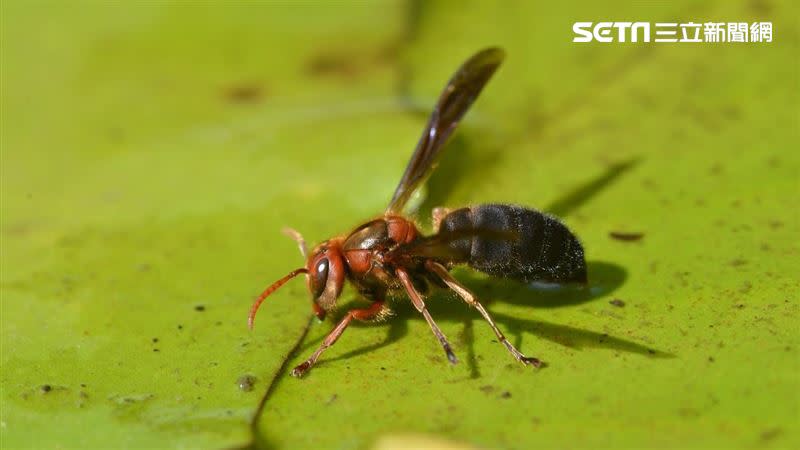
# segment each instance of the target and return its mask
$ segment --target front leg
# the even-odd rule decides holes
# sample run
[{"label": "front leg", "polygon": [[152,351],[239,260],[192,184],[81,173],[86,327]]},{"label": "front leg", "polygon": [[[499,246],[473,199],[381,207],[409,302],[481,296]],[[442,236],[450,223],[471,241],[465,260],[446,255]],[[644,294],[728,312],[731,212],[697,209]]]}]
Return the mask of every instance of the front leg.
[{"label": "front leg", "polygon": [[367,321],[378,316],[383,309],[385,301],[381,300],[373,303],[370,307],[361,309],[351,309],[346,315],[328,335],[320,346],[307,360],[296,367],[292,370],[291,375],[297,377],[301,377],[305,375],[317,361],[322,352],[334,344],[338,339],[353,319],[363,321]]}]

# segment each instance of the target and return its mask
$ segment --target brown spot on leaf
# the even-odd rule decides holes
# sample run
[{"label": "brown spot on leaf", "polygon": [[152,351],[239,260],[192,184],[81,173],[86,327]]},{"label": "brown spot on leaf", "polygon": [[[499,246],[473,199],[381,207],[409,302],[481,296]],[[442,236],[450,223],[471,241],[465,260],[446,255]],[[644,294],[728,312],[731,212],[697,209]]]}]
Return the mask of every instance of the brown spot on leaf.
[{"label": "brown spot on leaf", "polygon": [[617,307],[623,307],[625,306],[625,302],[622,300],[618,298],[616,298],[608,302],[610,303],[610,304]]},{"label": "brown spot on leaf", "polygon": [[754,13],[759,16],[764,16],[769,15],[772,11],[772,5],[766,0],[751,0],[748,5],[751,10]]},{"label": "brown spot on leaf", "polygon": [[783,431],[782,429],[778,428],[771,428],[773,429],[764,430],[760,435],[761,440],[766,441],[772,440],[773,439],[779,436]]},{"label": "brown spot on leaf", "polygon": [[678,410],[678,414],[683,417],[698,417],[700,414],[698,410],[693,408],[685,407],[686,408],[681,408]]},{"label": "brown spot on leaf", "polygon": [[248,392],[252,391],[254,386],[256,382],[256,377],[250,374],[246,374],[241,376],[237,379],[236,383],[241,391]]},{"label": "brown spot on leaf", "polygon": [[263,91],[261,87],[255,84],[239,84],[228,87],[224,91],[224,98],[227,99],[230,103],[239,104],[254,104],[260,102],[263,96]]},{"label": "brown spot on leaf", "polygon": [[328,50],[313,57],[309,60],[305,67],[306,73],[314,77],[337,78],[349,81],[362,77],[371,70],[392,65],[397,59],[399,48],[396,44],[390,44],[385,46],[366,51],[354,51],[350,50],[344,51]]},{"label": "brown spot on leaf", "polygon": [[355,78],[360,73],[361,69],[354,58],[344,54],[324,53],[316,56],[310,60],[306,67],[307,73],[313,76],[322,77],[335,77],[349,79]]},{"label": "brown spot on leaf", "polygon": [[739,108],[735,105],[729,105],[722,108],[721,111],[722,115],[732,120],[738,120],[741,116],[741,112]]},{"label": "brown spot on leaf", "polygon": [[739,289],[739,292],[742,293],[749,293],[752,288],[752,283],[748,282],[750,281],[747,281],[743,282]]},{"label": "brown spot on leaf", "polygon": [[638,241],[644,237],[644,233],[638,232],[630,232],[614,231],[610,231],[609,236],[613,239],[623,241]]}]

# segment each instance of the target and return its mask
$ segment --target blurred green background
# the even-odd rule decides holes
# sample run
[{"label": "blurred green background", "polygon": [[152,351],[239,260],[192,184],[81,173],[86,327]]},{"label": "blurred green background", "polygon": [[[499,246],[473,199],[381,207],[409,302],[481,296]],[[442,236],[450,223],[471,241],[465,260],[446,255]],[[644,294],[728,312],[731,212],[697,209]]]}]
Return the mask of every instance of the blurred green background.
[{"label": "blurred green background", "polygon": [[[798,324],[800,128],[798,4],[787,0],[634,3],[490,2],[46,2],[2,1],[0,71],[2,354],[0,436],[3,448],[169,447],[360,448],[435,444],[487,448],[595,448],[599,447],[796,448],[800,445],[800,334]],[[421,202],[419,221],[426,227],[430,208],[496,201],[524,204],[559,215],[584,240],[592,290],[546,290],[494,281],[462,269],[454,273],[478,293],[514,344],[549,363],[538,371],[515,364],[476,312],[441,292],[428,301],[432,314],[452,341],[462,364],[449,366],[425,323],[406,302],[398,301],[396,318],[381,324],[352,326],[304,380],[288,377],[288,370],[311,353],[333,324],[311,322],[308,295],[296,280],[263,304],[254,332],[245,327],[251,298],[302,261],[296,248],[279,230],[289,224],[314,242],[342,233],[384,209],[440,90],[461,61],[488,44],[505,47],[508,57],[456,134]],[[772,44],[572,44],[574,21],[616,20],[659,22],[774,22]],[[610,232],[643,233],[635,243],[614,240]],[[247,374],[255,379],[251,391],[240,383]]]}]

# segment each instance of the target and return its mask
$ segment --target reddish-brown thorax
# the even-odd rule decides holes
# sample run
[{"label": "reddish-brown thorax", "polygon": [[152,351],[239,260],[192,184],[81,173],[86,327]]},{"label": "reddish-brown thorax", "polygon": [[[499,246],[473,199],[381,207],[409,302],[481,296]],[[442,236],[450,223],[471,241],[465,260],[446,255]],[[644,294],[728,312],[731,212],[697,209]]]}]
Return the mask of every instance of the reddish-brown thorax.
[{"label": "reddish-brown thorax", "polygon": [[[386,254],[400,245],[412,242],[420,235],[414,223],[400,216],[386,216],[366,223],[358,227],[345,238],[336,238],[326,242],[315,248],[308,260],[309,280],[309,288],[312,293],[321,292],[315,302],[315,311],[320,308],[326,311],[332,309],[346,277],[351,280],[361,294],[370,299],[381,297],[397,283],[394,269],[385,258]],[[326,286],[323,291],[315,284],[314,275],[320,264],[326,258],[328,262]]]}]

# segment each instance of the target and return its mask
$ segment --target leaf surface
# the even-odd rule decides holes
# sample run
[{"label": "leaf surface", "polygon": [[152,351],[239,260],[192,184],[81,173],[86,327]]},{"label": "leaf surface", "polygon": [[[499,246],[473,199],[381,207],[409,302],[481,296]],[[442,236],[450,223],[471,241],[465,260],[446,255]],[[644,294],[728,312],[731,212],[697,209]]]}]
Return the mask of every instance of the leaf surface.
[{"label": "leaf surface", "polygon": [[[186,4],[39,4],[8,2],[2,4],[2,206],[2,334],[2,438],[4,447],[168,447],[359,448],[430,444],[489,448],[614,447],[798,447],[799,299],[800,251],[798,125],[798,8],[791,2],[762,1],[581,6],[579,14],[558,4],[398,3],[283,6],[234,3],[215,8]],[[538,371],[516,364],[475,311],[442,291],[428,298],[430,311],[452,343],[461,363],[451,367],[422,317],[402,298],[394,302],[396,316],[383,323],[351,326],[304,380],[287,374],[317,347],[333,324],[311,322],[308,295],[301,279],[285,286],[263,305],[252,333],[245,326],[250,301],[264,286],[303,263],[294,244],[278,232],[286,224],[303,232],[310,244],[344,232],[383,211],[441,87],[464,58],[489,44],[503,47],[509,56],[458,129],[419,203],[419,221],[426,230],[430,208],[492,202],[518,203],[558,215],[582,238],[589,263],[589,290],[549,289],[492,280],[461,268],[453,273],[478,295],[514,345],[549,364]],[[572,22],[617,17],[648,21],[773,21],[775,34],[770,44],[573,44]],[[335,318],[359,302],[349,289]],[[241,389],[246,374],[255,378],[252,391]]]}]

